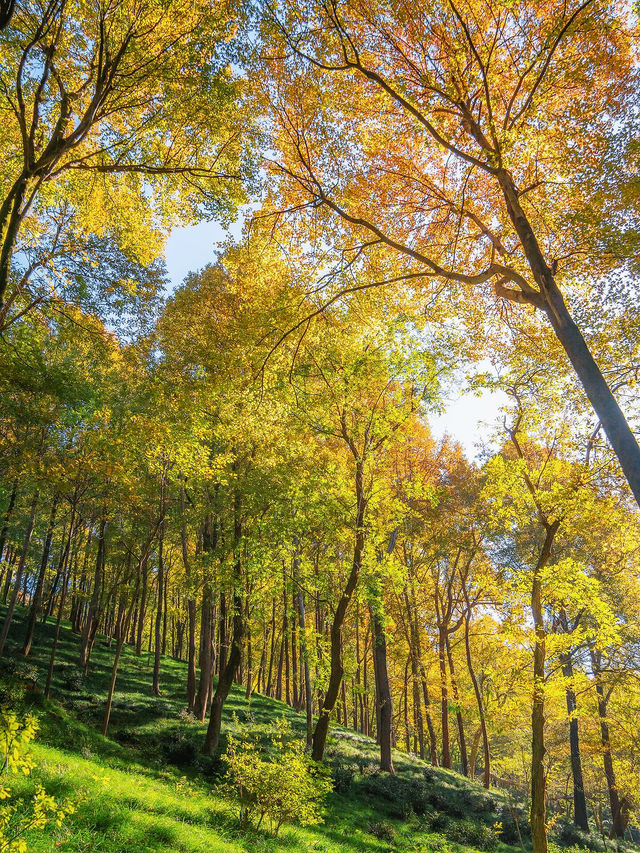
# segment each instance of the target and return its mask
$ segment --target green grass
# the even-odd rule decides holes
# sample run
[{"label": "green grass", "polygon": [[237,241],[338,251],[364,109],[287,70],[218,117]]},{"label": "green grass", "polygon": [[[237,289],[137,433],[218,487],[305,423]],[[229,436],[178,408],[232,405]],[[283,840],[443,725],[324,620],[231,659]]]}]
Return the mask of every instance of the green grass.
[{"label": "green grass", "polygon": [[[21,797],[31,796],[38,781],[54,796],[76,802],[77,810],[61,827],[33,833],[28,837],[29,851],[86,851],[90,853],[131,853],[135,851],[208,851],[319,851],[352,853],[382,851],[429,851],[451,853],[486,848],[491,825],[509,812],[503,793],[486,791],[453,772],[430,768],[425,763],[398,751],[393,754],[397,777],[374,773],[378,752],[374,741],[335,726],[326,754],[330,764],[352,767],[355,775],[347,791],[328,796],[325,823],[311,827],[284,826],[277,839],[264,832],[241,832],[232,803],[224,794],[224,766],[199,755],[205,726],[183,719],[186,664],[167,658],[162,661],[162,697],[154,697],[151,690],[152,660],[146,653],[138,659],[129,647],[123,651],[108,739],[99,734],[109,682],[113,651],[99,636],[92,657],[90,672],[79,690],[72,690],[64,670],[77,662],[79,641],[65,624],[62,631],[50,702],[45,702],[37,688],[23,698],[40,717],[40,734],[32,751],[39,764],[33,776],[15,780],[14,787]],[[305,720],[284,704],[256,694],[248,702],[242,689],[234,689],[225,708],[224,728],[250,731],[262,736],[278,716],[286,716],[293,730],[302,733]],[[38,669],[38,684],[44,684],[53,626],[40,624],[29,663]],[[12,633],[14,655],[19,646],[23,628],[19,612]],[[498,841],[495,852],[508,853],[514,849]],[[6,674],[2,683],[11,690]]]}]

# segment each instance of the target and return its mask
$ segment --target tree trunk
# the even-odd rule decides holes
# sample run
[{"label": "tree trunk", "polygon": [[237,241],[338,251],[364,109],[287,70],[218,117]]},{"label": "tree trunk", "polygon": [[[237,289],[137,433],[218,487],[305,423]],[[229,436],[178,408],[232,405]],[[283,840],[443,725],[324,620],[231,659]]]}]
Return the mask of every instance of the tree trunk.
[{"label": "tree trunk", "polygon": [[38,613],[42,599],[45,578],[49,560],[58,500],[56,495],[52,503],[51,512],[39,571],[35,589],[29,610],[22,653],[25,657],[29,655],[33,640]]},{"label": "tree trunk", "polygon": [[85,674],[88,668],[91,651],[97,630],[100,614],[100,602],[105,560],[105,535],[106,521],[103,517],[100,524],[92,596],[82,636],[80,658],[80,666]]},{"label": "tree trunk", "polygon": [[184,483],[182,483],[180,492],[182,517],[181,532],[181,541],[183,561],[187,584],[188,652],[187,679],[186,693],[189,712],[193,712],[195,705],[196,679],[196,630],[197,606],[191,585],[192,584],[191,567],[188,554],[188,548],[185,512],[185,492]]},{"label": "tree trunk", "polygon": [[18,488],[18,482],[16,478],[13,482],[13,486],[8,505],[4,515],[2,529],[0,532],[0,563],[2,560],[7,539],[9,526],[9,522],[11,518],[15,504]]},{"label": "tree trunk", "polygon": [[242,598],[243,584],[243,574],[241,554],[243,532],[242,527],[240,493],[236,491],[234,499],[234,539],[233,543],[234,563],[234,585],[233,600],[232,637],[229,655],[224,669],[220,674],[211,706],[211,712],[204,744],[204,752],[212,757],[216,755],[219,748],[223,707],[233,684],[234,678],[242,659],[242,652],[245,634],[244,613],[244,603]]},{"label": "tree trunk", "polygon": [[23,171],[5,198],[0,209],[0,312],[3,308],[5,295],[10,275],[12,258],[22,217],[21,209],[27,190],[29,179],[27,173]]},{"label": "tree trunk", "polygon": [[347,610],[358,581],[362,564],[365,540],[364,521],[367,502],[364,492],[363,460],[356,459],[356,509],[355,540],[352,567],[345,587],[335,612],[330,631],[330,673],[328,686],[313,736],[312,759],[320,762],[323,758],[330,718],[338,696],[343,674],[342,651],[341,647],[342,629]]},{"label": "tree trunk", "polygon": [[392,759],[392,701],[388,676],[387,661],[386,638],[382,618],[375,605],[383,606],[381,600],[370,606],[370,616],[372,628],[373,646],[373,657],[376,695],[378,728],[378,743],[380,747],[380,770],[394,774]]},{"label": "tree trunk", "polygon": [[560,658],[564,677],[567,681],[566,691],[566,703],[569,722],[569,735],[573,789],[574,815],[574,823],[585,832],[589,831],[587,808],[582,769],[579,741],[579,725],[577,715],[577,702],[573,684],[573,666],[570,654],[563,654]]},{"label": "tree trunk", "polygon": [[[470,618],[470,610],[468,609],[466,613],[464,622],[465,626],[465,647],[467,666],[473,686],[477,704],[480,722],[480,730],[482,738],[484,763],[483,774],[483,786],[488,789],[490,786],[490,757],[488,737],[486,722],[481,692],[474,668],[471,655],[469,634]],[[474,765],[471,775],[472,779],[475,774],[475,760]]]},{"label": "tree trunk", "polygon": [[313,738],[313,723],[312,692],[306,633],[306,620],[304,596],[300,580],[300,564],[297,538],[294,542],[295,549],[293,560],[293,574],[296,592],[295,596],[297,611],[300,642],[300,654],[303,662],[304,672],[304,683],[306,718],[306,741],[308,746],[312,746]]},{"label": "tree trunk", "polygon": [[195,704],[195,715],[202,723],[206,718],[207,710],[212,688],[213,670],[213,643],[215,632],[215,623],[213,599],[213,592],[210,584],[206,583],[203,589],[201,625],[200,672],[199,684]]},{"label": "tree trunk", "polygon": [[448,633],[446,639],[446,648],[452,688],[452,692],[456,708],[456,719],[461,761],[461,771],[463,776],[468,776],[468,759],[465,735],[458,688],[455,672],[455,668]]},{"label": "tree trunk", "polygon": [[55,628],[54,639],[52,645],[45,689],[44,694],[48,700],[50,696],[50,689],[55,663],[55,659],[59,640],[60,628],[70,577],[70,568],[71,564],[70,555],[71,542],[75,534],[75,507],[71,517],[66,553],[63,558],[63,574],[62,587]]},{"label": "tree trunk", "polygon": [[600,723],[603,763],[607,785],[612,818],[611,837],[623,837],[624,833],[623,821],[621,813],[621,805],[612,758],[610,738],[607,716],[608,697],[605,693],[601,678],[601,653],[597,651],[591,651],[591,658],[593,670],[595,676],[598,710]]},{"label": "tree trunk", "polygon": [[[162,522],[159,530],[158,553],[158,567],[157,586],[158,588],[155,626],[154,666],[153,670],[152,691],[154,695],[159,696],[161,695],[160,685],[159,681],[160,675],[160,670],[162,631],[162,624],[164,608],[164,581],[163,526]],[[164,514],[164,507],[160,511]],[[108,718],[105,724],[108,725]],[[115,672],[114,674],[114,684],[115,682]]]},{"label": "tree trunk", "polygon": [[3,654],[17,600],[28,551],[33,531],[39,496],[39,492],[36,488],[32,501],[29,518],[23,542],[22,551],[20,556],[12,593],[11,597],[0,635],[0,658]]},{"label": "tree trunk", "polygon": [[570,315],[551,269],[547,264],[532,228],[520,204],[517,191],[512,178],[505,168],[496,171],[496,176],[503,192],[508,213],[518,235],[530,268],[541,293],[544,311],[558,339],[563,347],[610,442],[636,500],[640,506],[640,448],[621,410],[591,353],[578,327]]},{"label": "tree trunk", "polygon": [[442,744],[442,766],[447,769],[452,769],[452,762],[450,748],[449,721],[448,714],[448,690],[446,666],[446,626],[440,626],[438,634],[438,649],[441,695],[441,722]]},{"label": "tree trunk", "polygon": [[550,558],[553,542],[558,526],[558,522],[546,526],[544,543],[532,578],[531,607],[535,633],[534,650],[532,717],[531,807],[530,814],[533,853],[547,853],[546,812],[546,777],[544,765],[545,749],[544,737],[546,634],[544,623],[542,599],[542,582],[541,575]]}]

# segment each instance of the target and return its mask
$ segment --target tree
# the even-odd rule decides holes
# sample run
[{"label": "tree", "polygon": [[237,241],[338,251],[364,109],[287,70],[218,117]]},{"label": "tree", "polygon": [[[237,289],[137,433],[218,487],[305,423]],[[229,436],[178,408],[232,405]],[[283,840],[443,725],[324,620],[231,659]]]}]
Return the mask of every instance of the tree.
[{"label": "tree", "polygon": [[[640,448],[566,302],[566,294],[580,282],[621,266],[617,254],[602,252],[579,224],[588,200],[583,196],[584,172],[596,168],[611,139],[611,115],[625,117],[633,74],[633,28],[613,4],[547,2],[534,8],[522,1],[497,8],[486,0],[463,3],[392,4],[382,11],[375,2],[290,4],[282,11],[266,4],[264,35],[274,48],[268,76],[262,74],[260,95],[273,125],[271,171],[278,182],[265,215],[297,215],[320,221],[324,239],[338,254],[332,276],[336,286],[327,303],[346,289],[342,272],[365,253],[371,260],[372,275],[366,287],[411,281],[419,294],[446,291],[450,312],[471,318],[492,309],[483,287],[491,284],[497,300],[533,307],[548,320],[605,431],[636,500],[640,503]],[[588,308],[595,317],[601,304],[595,288]]]},{"label": "tree", "polygon": [[[166,227],[201,216],[226,216],[242,197],[244,143],[240,138],[236,100],[237,86],[229,72],[227,34],[232,25],[223,9],[204,2],[185,9],[170,0],[160,3],[111,2],[98,6],[79,0],[51,0],[45,4],[22,2],[0,38],[1,56],[0,105],[3,121],[0,137],[5,155],[0,171],[0,329],[50,296],[52,287],[79,299],[105,240],[129,258],[146,264],[159,257]],[[135,293],[135,283],[130,279],[123,292]]]}]

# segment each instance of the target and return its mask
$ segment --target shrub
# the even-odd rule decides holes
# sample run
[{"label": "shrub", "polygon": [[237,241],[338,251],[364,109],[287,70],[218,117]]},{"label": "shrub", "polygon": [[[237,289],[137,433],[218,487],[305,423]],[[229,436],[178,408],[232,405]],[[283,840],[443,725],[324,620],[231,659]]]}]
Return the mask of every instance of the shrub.
[{"label": "shrub", "polygon": [[562,847],[576,848],[595,850],[602,850],[602,845],[599,839],[590,835],[582,830],[573,823],[567,822],[562,824],[557,835],[558,841]]},{"label": "shrub", "polygon": [[34,717],[28,715],[21,722],[14,712],[3,709],[0,713],[0,753],[2,760],[2,768],[0,772],[0,849],[6,853],[22,853],[27,849],[23,836],[32,829],[41,829],[51,822],[61,826],[63,818],[75,810],[72,804],[60,804],[39,785],[29,808],[22,802],[18,812],[18,805],[12,802],[12,793],[8,783],[8,778],[14,771],[28,776],[36,765],[27,748],[35,736],[38,726]]},{"label": "shrub", "polygon": [[500,831],[500,840],[507,844],[520,846],[530,835],[530,827],[527,815],[523,809],[507,805],[502,808],[500,815],[501,830]]},{"label": "shrub", "polygon": [[347,793],[351,786],[355,772],[353,765],[338,764],[332,769],[333,790],[338,793]]},{"label": "shrub", "polygon": [[272,833],[276,836],[283,823],[317,824],[321,822],[323,801],[333,786],[328,771],[312,763],[305,757],[303,743],[288,740],[289,726],[284,719],[277,724],[271,736],[272,756],[270,760],[263,757],[255,741],[246,737],[241,739],[229,734],[226,758],[232,782],[231,790],[238,804],[241,824],[246,825],[256,819],[256,828],[260,828],[265,818],[269,821]]},{"label": "shrub", "polygon": [[456,823],[451,823],[448,829],[447,834],[448,839],[455,842],[472,846],[482,850],[492,850],[497,846],[498,838],[496,833],[493,828],[471,819],[467,819]]},{"label": "shrub", "polygon": [[396,832],[395,828],[388,822],[384,821],[380,821],[369,824],[369,833],[378,839],[391,843],[395,841]]},{"label": "shrub", "polygon": [[67,664],[62,667],[61,672],[61,682],[64,689],[70,692],[80,693],[84,687],[84,678],[82,669],[71,664]]}]

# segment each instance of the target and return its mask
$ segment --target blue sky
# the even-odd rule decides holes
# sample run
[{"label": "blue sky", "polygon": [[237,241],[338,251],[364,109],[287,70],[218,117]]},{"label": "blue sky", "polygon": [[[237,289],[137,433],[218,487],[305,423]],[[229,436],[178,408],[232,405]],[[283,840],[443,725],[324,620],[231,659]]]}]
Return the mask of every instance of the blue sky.
[{"label": "blue sky", "polygon": [[[483,442],[487,440],[498,417],[503,398],[500,394],[484,393],[480,397],[470,394],[462,395],[458,389],[453,388],[449,394],[449,399],[444,414],[432,417],[429,422],[434,435],[440,437],[447,433],[461,443],[468,457],[476,457]],[[242,225],[240,221],[228,231],[217,224],[205,222],[173,230],[166,245],[166,262],[172,289],[178,287],[189,272],[195,272],[214,260],[217,246],[231,233],[235,237],[239,236]]]}]

